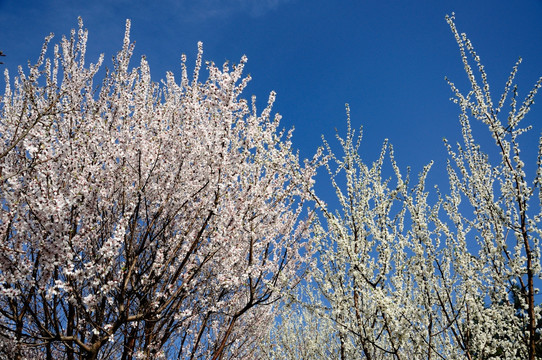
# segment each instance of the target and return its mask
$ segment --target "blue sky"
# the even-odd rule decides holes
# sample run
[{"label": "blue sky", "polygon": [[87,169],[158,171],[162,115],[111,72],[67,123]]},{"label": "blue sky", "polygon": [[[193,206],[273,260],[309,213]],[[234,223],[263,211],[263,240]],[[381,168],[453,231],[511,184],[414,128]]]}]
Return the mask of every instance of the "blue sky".
[{"label": "blue sky", "polygon": [[[459,139],[458,108],[448,100],[452,95],[443,77],[448,76],[463,89],[468,90],[458,50],[444,17],[454,11],[459,30],[468,34],[485,64],[494,95],[498,97],[512,67],[519,56],[524,58],[517,80],[522,98],[542,73],[542,0],[380,1],[356,0],[164,0],[54,1],[0,0],[0,49],[8,56],[1,59],[13,75],[18,65],[37,59],[44,37],[52,31],[58,38],[77,26],[77,17],[81,16],[89,32],[88,59],[94,62],[102,51],[109,60],[121,46],[126,18],[132,19],[132,40],[136,41],[136,59],[144,53],[148,58],[153,79],[160,80],[168,69],[180,74],[180,54],[186,53],[191,65],[196,55],[198,41],[204,41],[204,59],[222,63],[225,59],[236,63],[244,53],[248,56],[247,73],[254,77],[244,96],[256,95],[262,109],[271,90],[278,92],[275,110],[282,114],[284,128],[295,126],[294,145],[304,157],[310,157],[321,143],[321,133],[331,140],[337,128],[342,135],[345,130],[345,103],[350,103],[353,126],[364,126],[363,156],[369,162],[375,159],[385,137],[393,144],[400,167],[412,166],[415,173],[431,160],[437,161],[432,173],[438,183],[443,179],[446,154],[442,141],[444,136],[453,142]],[[542,99],[526,120],[536,128],[525,140],[527,147],[534,150],[542,125]]]}]

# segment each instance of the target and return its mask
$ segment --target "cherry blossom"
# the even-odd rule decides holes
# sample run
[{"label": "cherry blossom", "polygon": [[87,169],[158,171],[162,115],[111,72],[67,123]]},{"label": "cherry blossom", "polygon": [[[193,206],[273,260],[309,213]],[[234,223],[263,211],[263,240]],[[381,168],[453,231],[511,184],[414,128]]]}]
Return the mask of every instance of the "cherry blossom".
[{"label": "cherry blossom", "polygon": [[[144,56],[137,67],[130,66],[134,46],[129,37],[130,24],[128,20],[122,49],[114,59],[114,67],[98,80],[103,54],[94,65],[86,62],[87,33],[80,20],[79,29],[53,47],[52,57],[47,57],[52,36],[47,38],[38,62],[12,80],[6,70],[6,93],[1,97],[0,142],[1,215],[0,220],[0,353],[14,359],[135,359],[168,358],[199,359],[248,358],[252,345],[272,324],[271,304],[302,274],[310,253],[306,247],[311,215],[303,210],[309,197],[317,158],[302,165],[290,146],[292,133],[280,130],[280,115],[271,115],[275,96],[272,92],[264,109],[258,113],[254,96],[250,101],[240,97],[250,78],[242,75],[247,58],[243,56],[239,63],[218,68],[213,62],[203,63],[203,46],[199,42],[195,69],[190,76],[184,55],[180,80],[170,72],[161,83],[152,82],[149,65]],[[199,78],[204,66],[209,78]]]},{"label": "cherry blossom", "polygon": [[[517,87],[513,84],[520,60],[514,67],[498,101],[493,101],[487,76],[479,56],[465,34],[458,34],[453,16],[446,18],[459,47],[461,58],[471,86],[466,96],[449,80],[455,103],[459,106],[462,141],[455,145],[444,142],[449,155],[447,170],[450,188],[445,192],[438,187],[434,191],[426,185],[430,162],[414,180],[396,164],[393,148],[386,141],[377,160],[369,165],[359,151],[360,138],[351,127],[349,114],[347,136],[338,138],[343,153],[335,152],[326,140],[328,174],[340,205],[336,212],[320,201],[321,221],[314,227],[318,265],[313,267],[305,286],[290,294],[281,318],[261,347],[261,357],[295,359],[520,359],[534,360],[542,355],[540,335],[542,307],[535,302],[542,274],[540,245],[542,210],[542,137],[538,144],[538,157],[529,158],[520,151],[520,140],[532,128],[521,124],[542,84],[541,77],[522,102],[518,97]],[[470,126],[477,121],[488,130],[494,141],[494,149],[476,140],[479,126]],[[503,111],[506,104],[511,104],[508,113]]]}]

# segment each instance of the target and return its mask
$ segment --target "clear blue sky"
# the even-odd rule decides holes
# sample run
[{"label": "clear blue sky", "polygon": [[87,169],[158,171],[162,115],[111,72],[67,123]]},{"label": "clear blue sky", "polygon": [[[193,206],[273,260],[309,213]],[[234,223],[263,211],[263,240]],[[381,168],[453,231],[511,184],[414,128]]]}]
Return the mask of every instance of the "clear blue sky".
[{"label": "clear blue sky", "polygon": [[[304,157],[310,157],[321,143],[321,133],[331,140],[337,128],[341,134],[345,129],[344,103],[350,103],[354,127],[364,126],[363,152],[367,161],[374,160],[385,137],[395,146],[400,166],[412,165],[415,172],[432,159],[438,163],[433,172],[438,179],[443,175],[446,154],[442,142],[443,136],[455,142],[460,136],[457,107],[449,101],[451,93],[443,77],[448,76],[463,89],[468,89],[457,47],[444,17],[455,11],[459,30],[468,34],[486,66],[494,96],[498,96],[518,55],[524,58],[517,80],[522,98],[542,73],[542,0],[382,1],[356,0],[164,0],[54,1],[0,0],[0,49],[8,55],[1,59],[14,76],[17,65],[36,60],[44,37],[52,31],[59,37],[77,26],[77,17],[81,15],[89,32],[88,60],[95,61],[102,51],[108,60],[121,46],[126,18],[132,19],[132,40],[136,41],[136,60],[143,54],[147,55],[154,80],[163,79],[166,69],[180,74],[180,54],[186,53],[192,65],[197,49],[197,41],[204,41],[205,60],[237,62],[244,53],[248,56],[247,72],[254,77],[244,96],[256,94],[261,108],[265,105],[269,91],[274,90],[278,93],[275,110],[283,115],[283,124],[287,129],[295,125],[294,144]],[[525,139],[533,149],[542,126],[542,99],[527,119],[535,128],[533,135]]]}]

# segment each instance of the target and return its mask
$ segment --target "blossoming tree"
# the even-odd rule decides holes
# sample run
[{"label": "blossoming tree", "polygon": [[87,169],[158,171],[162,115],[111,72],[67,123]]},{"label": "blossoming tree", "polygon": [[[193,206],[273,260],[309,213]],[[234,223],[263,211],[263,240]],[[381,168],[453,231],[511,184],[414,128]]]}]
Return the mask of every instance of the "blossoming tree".
[{"label": "blossoming tree", "polygon": [[[542,84],[542,77],[522,102],[518,102],[517,88],[513,84],[519,63],[514,68],[497,103],[493,101],[485,70],[470,41],[457,31],[452,17],[446,17],[458,45],[471,88],[465,96],[449,81],[459,108],[463,142],[455,147],[447,143],[449,190],[446,194],[437,189],[432,204],[425,184],[430,165],[426,166],[414,184],[400,170],[395,161],[392,147],[385,143],[380,156],[372,165],[365,164],[358,150],[361,137],[356,138],[349,119],[346,138],[338,138],[345,155],[338,157],[325,142],[330,158],[328,169],[340,206],[340,211],[334,212],[321,205],[324,223],[315,228],[320,266],[315,267],[307,286],[292,303],[261,352],[273,359],[285,354],[288,359],[319,359],[323,358],[340,359],[534,359],[542,356],[540,339],[541,307],[535,304],[536,282],[541,280],[542,190],[542,137],[538,145],[538,158],[530,159],[527,166],[520,150],[520,136],[531,128],[521,124]],[[488,129],[496,147],[486,154],[475,139],[471,118]],[[304,322],[321,333],[300,330],[299,324]],[[478,68],[478,76],[469,63],[469,56]],[[510,111],[501,115],[506,103],[510,104]]]},{"label": "blossoming tree", "polygon": [[18,359],[132,359],[149,358],[214,359],[251,357],[252,344],[272,323],[269,305],[281,295],[277,292],[294,284],[304,266],[307,250],[302,250],[308,226],[299,218],[314,176],[313,163],[302,165],[291,149],[290,134],[278,131],[280,116],[271,116],[274,94],[258,116],[254,97],[251,102],[240,97],[250,77],[241,77],[246,58],[236,65],[219,67],[207,62],[208,80],[199,81],[203,50],[200,43],[193,77],[189,77],[184,55],[180,82],[170,72],[161,84],[153,83],[145,57],[137,68],[128,67],[134,46],[129,41],[129,21],[121,52],[114,58],[114,67],[97,86],[96,80],[103,58],[87,66],[85,60],[87,33],[80,22],[79,30],[55,45],[52,58],[47,58],[47,40],[37,64],[11,82],[6,70],[6,89],[0,111],[0,356]]}]

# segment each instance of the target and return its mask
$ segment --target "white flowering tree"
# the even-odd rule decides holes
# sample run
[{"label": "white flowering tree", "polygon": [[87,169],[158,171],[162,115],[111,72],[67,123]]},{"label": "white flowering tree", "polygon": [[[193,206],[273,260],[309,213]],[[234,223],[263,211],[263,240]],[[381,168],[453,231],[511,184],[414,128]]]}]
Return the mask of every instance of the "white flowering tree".
[{"label": "white flowering tree", "polygon": [[200,43],[193,77],[188,76],[184,55],[180,82],[170,72],[161,84],[153,83],[145,57],[137,68],[128,67],[133,50],[127,25],[123,48],[114,59],[114,69],[106,72],[103,80],[95,83],[103,57],[95,64],[85,65],[87,31],[81,27],[54,47],[52,58],[46,58],[48,38],[37,63],[26,73],[21,69],[12,84],[6,71],[6,88],[0,110],[0,357],[14,359],[218,359],[251,358],[253,342],[272,325],[271,305],[280,295],[279,291],[295,284],[304,264],[308,249],[302,250],[308,226],[299,218],[314,176],[314,166],[308,162],[303,167],[291,149],[290,134],[278,131],[280,116],[272,117],[273,92],[265,109],[258,115],[253,98],[251,103],[240,96],[250,78],[241,76],[246,57],[237,65],[218,68],[212,63],[207,63],[208,79],[198,80],[203,57]]},{"label": "white flowering tree", "polygon": [[[542,357],[540,338],[541,308],[535,304],[536,282],[541,280],[542,192],[542,137],[538,147],[538,158],[529,159],[527,167],[520,151],[520,136],[531,128],[520,123],[531,107],[535,95],[542,84],[542,77],[522,102],[518,102],[517,88],[513,84],[519,62],[514,68],[498,101],[493,101],[484,67],[466,36],[457,32],[453,16],[446,18],[458,44],[471,89],[465,96],[450,82],[460,114],[463,142],[454,146],[446,143],[449,155],[448,169],[449,191],[443,194],[439,189],[431,198],[425,184],[430,165],[426,166],[414,184],[400,170],[395,161],[392,147],[385,143],[380,156],[372,165],[366,165],[359,152],[360,136],[356,138],[349,119],[346,138],[338,138],[345,155],[337,156],[325,141],[330,159],[328,169],[341,209],[335,213],[322,205],[323,224],[316,227],[315,234],[318,245],[318,266],[314,268],[306,289],[298,294],[266,344],[272,348],[262,352],[270,358],[337,359],[533,359]],[[487,127],[496,147],[485,153],[474,137],[471,119]],[[313,331],[298,331],[300,323],[327,333],[316,336]],[[476,64],[478,74],[469,65],[469,58]],[[501,112],[506,104],[511,107],[507,113]]]}]

